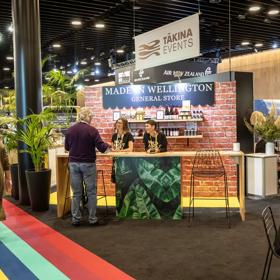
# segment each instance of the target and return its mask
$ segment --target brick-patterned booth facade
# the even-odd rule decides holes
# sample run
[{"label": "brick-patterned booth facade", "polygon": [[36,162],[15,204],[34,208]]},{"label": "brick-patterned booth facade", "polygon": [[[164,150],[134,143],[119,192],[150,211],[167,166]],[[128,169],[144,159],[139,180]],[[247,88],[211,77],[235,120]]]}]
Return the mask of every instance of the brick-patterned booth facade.
[{"label": "brick-patterned booth facade", "polygon": [[[202,110],[204,114],[204,121],[198,124],[199,133],[203,133],[203,138],[199,139],[189,139],[189,145],[187,139],[168,139],[169,146],[169,151],[186,151],[204,149],[210,149],[231,150],[234,142],[236,142],[237,135],[236,122],[236,82],[215,82],[215,106],[203,106],[196,107],[192,106],[192,110]],[[92,125],[98,129],[103,140],[110,143],[112,134],[114,133],[113,109],[103,109],[102,102],[102,87],[87,87],[85,90],[85,106],[91,108],[94,115]],[[203,181],[196,182],[196,186],[200,186],[196,190],[196,196],[206,197],[213,196],[223,196],[224,192],[223,185],[223,180],[216,181],[204,179]],[[106,188],[109,195],[115,195],[115,187],[111,182],[112,159],[105,157],[97,159],[97,169],[103,169],[105,176]],[[232,159],[228,158],[223,159],[227,174],[228,179],[229,191],[229,196],[236,196],[237,192],[237,173],[236,166]],[[182,173],[182,195],[187,197],[189,190],[190,175],[192,160],[191,158],[183,158],[181,167]],[[134,146],[136,151],[144,151],[143,144],[141,139],[136,139]],[[151,107],[153,108],[144,108],[145,112],[155,117],[156,112],[159,108]],[[130,112],[130,109],[121,108],[121,113]],[[170,127],[177,126],[174,122],[167,125]],[[100,188],[101,178],[98,178],[98,188]]]}]

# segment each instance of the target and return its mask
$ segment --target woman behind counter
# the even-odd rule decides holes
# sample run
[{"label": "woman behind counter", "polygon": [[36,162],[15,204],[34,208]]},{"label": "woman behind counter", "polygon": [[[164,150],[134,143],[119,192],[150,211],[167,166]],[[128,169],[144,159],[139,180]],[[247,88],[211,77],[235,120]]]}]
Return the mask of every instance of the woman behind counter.
[{"label": "woman behind counter", "polygon": [[116,133],[113,134],[112,139],[112,151],[121,152],[119,151],[126,152],[132,152],[133,150],[133,145],[134,139],[132,135],[129,131],[128,123],[127,119],[123,118],[119,118],[121,119],[118,119],[115,126],[116,126]]},{"label": "woman behind counter", "polygon": [[[113,134],[112,139],[112,152],[132,152],[133,150],[133,145],[134,139],[132,135],[129,131],[128,123],[127,119],[123,118],[119,118],[116,123],[115,125],[116,133]],[[115,173],[115,159],[113,159],[113,164],[112,169],[111,180],[114,184],[116,182]]]},{"label": "woman behind counter", "polygon": [[157,123],[153,120],[149,120],[146,122],[145,129],[146,131],[143,138],[143,142],[145,146],[145,150],[149,153],[153,153],[166,152],[167,150],[167,140],[165,134],[157,131],[156,129]]}]

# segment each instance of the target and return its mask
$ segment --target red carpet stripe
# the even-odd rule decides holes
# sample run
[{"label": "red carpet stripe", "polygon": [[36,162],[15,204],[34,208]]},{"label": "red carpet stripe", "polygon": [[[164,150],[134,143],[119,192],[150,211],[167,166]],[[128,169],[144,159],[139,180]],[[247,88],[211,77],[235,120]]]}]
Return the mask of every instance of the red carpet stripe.
[{"label": "red carpet stripe", "polygon": [[120,270],[64,236],[25,212],[11,203],[5,200],[4,205],[7,216],[7,219],[4,223],[21,238],[61,271],[71,279],[81,279],[85,280],[89,279],[96,280],[131,280],[132,278]]}]

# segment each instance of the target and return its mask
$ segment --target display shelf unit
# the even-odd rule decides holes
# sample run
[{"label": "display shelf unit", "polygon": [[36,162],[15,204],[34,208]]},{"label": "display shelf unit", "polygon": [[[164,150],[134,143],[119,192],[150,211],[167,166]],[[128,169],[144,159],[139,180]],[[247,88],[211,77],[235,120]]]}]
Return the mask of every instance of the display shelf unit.
[{"label": "display shelf unit", "polygon": [[[178,122],[201,122],[204,120],[200,118],[201,119],[170,119],[156,120],[155,118],[155,121],[159,123]],[[129,119],[128,122],[131,123],[145,123],[150,119],[143,120],[139,120]]]}]

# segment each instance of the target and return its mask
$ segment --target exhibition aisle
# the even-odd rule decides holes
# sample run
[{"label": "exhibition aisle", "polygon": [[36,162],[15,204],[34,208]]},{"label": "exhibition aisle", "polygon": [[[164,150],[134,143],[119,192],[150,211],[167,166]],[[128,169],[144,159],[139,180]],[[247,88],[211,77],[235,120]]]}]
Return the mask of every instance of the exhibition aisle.
[{"label": "exhibition aisle", "polygon": [[7,200],[4,204],[7,216],[7,220],[0,224],[0,264],[2,276],[12,280],[21,279],[56,279],[54,280],[63,279],[120,279],[127,280],[134,279],[110,264],[77,244],[25,212]]},{"label": "exhibition aisle", "polygon": [[[26,238],[31,246],[42,254],[48,261],[53,263],[58,269],[66,274],[64,268],[67,264],[68,260],[76,265],[69,265],[74,274],[79,269],[80,273],[90,270],[87,279],[130,279],[129,276],[121,276],[129,278],[111,277],[109,273],[121,273],[106,262],[99,259],[96,255],[137,279],[142,280],[170,279],[175,280],[198,279],[242,279],[251,280],[259,279],[263,268],[267,247],[267,243],[261,219],[261,211],[268,204],[272,205],[278,225],[280,221],[279,205],[280,199],[277,197],[272,199],[258,200],[246,200],[246,222],[241,222],[238,210],[232,212],[232,227],[230,231],[225,225],[224,208],[200,208],[196,210],[196,216],[192,227],[188,227],[186,219],[177,221],[171,220],[129,220],[117,221],[114,216],[114,208],[110,210],[111,215],[106,219],[106,225],[97,227],[89,227],[86,222],[77,228],[72,228],[70,217],[63,219],[56,219],[56,206],[52,205],[48,212],[38,213],[32,213],[29,206],[20,206],[31,215],[6,202],[9,217],[5,225],[17,223],[16,232],[22,239]],[[280,268],[277,264],[277,260],[272,260],[271,279],[279,279]],[[46,257],[45,252],[38,243],[34,245],[35,240],[43,240],[44,247],[51,256],[55,251],[58,261],[52,262],[51,258]],[[94,276],[101,270],[105,278],[98,278]],[[98,261],[102,264],[97,271],[95,267]],[[82,264],[86,265],[90,261],[90,267],[81,268]],[[75,257],[72,248],[76,248],[78,253]],[[22,223],[29,224],[28,228],[21,227]],[[63,257],[63,265],[57,266]],[[103,214],[102,209],[99,208],[99,216]],[[81,252],[89,257],[80,257]],[[44,231],[43,235],[36,234],[39,231]],[[72,279],[82,279],[79,277],[72,277]],[[17,216],[10,216],[13,212]],[[67,245],[64,240],[72,245]]]}]

